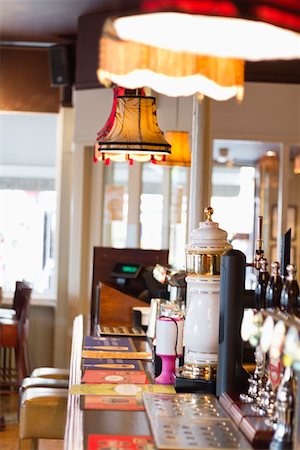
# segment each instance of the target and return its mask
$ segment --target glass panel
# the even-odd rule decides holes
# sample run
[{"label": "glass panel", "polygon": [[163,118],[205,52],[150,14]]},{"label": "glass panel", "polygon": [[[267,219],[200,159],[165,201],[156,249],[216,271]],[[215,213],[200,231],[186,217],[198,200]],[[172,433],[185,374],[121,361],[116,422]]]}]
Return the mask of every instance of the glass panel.
[{"label": "glass panel", "polygon": [[0,283],[3,287],[4,292],[14,292],[16,280],[25,280],[32,284],[35,292],[44,293],[54,293],[54,251],[53,253],[56,218],[56,191],[43,191],[1,190],[0,201],[0,210],[6,212],[0,216],[0,249]]},{"label": "glass panel", "polygon": [[163,173],[164,167],[150,163],[151,164],[143,164],[142,179],[142,189],[140,211],[141,234],[140,245],[142,249],[162,249],[162,236],[163,214]]},{"label": "glass panel", "polygon": [[263,247],[265,256],[269,262],[268,270],[271,271],[271,262],[277,259],[276,255],[277,249],[277,212],[279,177],[279,156],[274,152],[268,152],[260,158],[257,164],[256,190],[259,201],[257,208],[256,216],[260,215],[263,216]]},{"label": "glass panel", "polygon": [[[287,223],[287,230],[290,226],[291,230],[291,245],[290,262],[296,266],[297,270],[296,278],[300,284],[300,194],[300,173],[295,172],[294,161],[293,159],[290,163],[289,191],[288,200]],[[291,149],[291,154],[293,158],[293,150],[294,152],[294,156],[297,155],[300,159],[300,146]]]},{"label": "glass panel", "polygon": [[127,226],[128,210],[128,191],[127,187],[128,183],[128,164],[114,162],[114,163],[109,166],[105,167],[105,184],[104,203],[103,226],[103,234],[102,245],[105,246],[117,248],[122,248],[126,247]]},{"label": "glass panel", "polygon": [[[253,262],[254,246],[254,233],[255,191],[255,168],[243,166],[241,167],[228,167],[225,165],[214,165],[212,175],[213,193],[211,199],[211,205],[214,209],[213,220],[219,223],[220,228],[224,229],[228,234],[228,239],[235,249],[241,250],[246,256],[247,262]],[[247,281],[246,279],[247,288],[251,288],[252,274],[247,274]]]},{"label": "glass panel", "polygon": [[171,173],[171,200],[170,223],[169,259],[169,263],[178,269],[185,269],[185,250],[187,226],[187,191],[188,179],[190,170],[186,167],[181,167],[173,167]]},{"label": "glass panel", "polygon": [[[31,284],[34,293],[55,294],[55,264],[54,245],[56,229],[56,218],[57,196],[55,188],[56,160],[57,114],[6,113],[2,112],[1,119],[1,158],[0,191],[0,282],[5,294],[11,295],[15,288],[15,281],[24,280]],[[20,135],[21,137],[21,152],[20,149]]]}]

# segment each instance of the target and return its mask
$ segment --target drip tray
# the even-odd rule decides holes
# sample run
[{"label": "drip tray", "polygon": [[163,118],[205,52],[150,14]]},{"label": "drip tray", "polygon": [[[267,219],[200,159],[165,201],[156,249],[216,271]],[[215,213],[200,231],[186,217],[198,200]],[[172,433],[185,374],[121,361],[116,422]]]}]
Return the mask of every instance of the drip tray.
[{"label": "drip tray", "polygon": [[201,394],[161,394],[143,393],[143,398],[146,411],[150,424],[157,449],[177,450],[196,449],[206,450],[211,449],[243,449],[252,450],[251,446],[224,411],[217,400],[213,395]]}]

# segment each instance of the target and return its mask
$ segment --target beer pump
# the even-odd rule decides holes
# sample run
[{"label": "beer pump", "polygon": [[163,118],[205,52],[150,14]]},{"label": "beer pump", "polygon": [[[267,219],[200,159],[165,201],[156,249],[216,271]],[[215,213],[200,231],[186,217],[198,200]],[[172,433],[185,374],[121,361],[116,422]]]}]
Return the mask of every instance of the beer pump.
[{"label": "beer pump", "polygon": [[233,248],[227,240],[227,233],[219,228],[218,223],[212,221],[213,208],[205,207],[206,220],[200,223],[198,228],[191,233],[190,242],[186,247],[186,270],[187,274],[186,281],[187,285],[186,298],[186,316],[184,330],[185,353],[184,358],[184,365],[176,371],[175,384],[177,391],[184,387],[184,390],[215,392],[216,372],[218,360],[218,341],[220,306],[220,265],[221,255],[227,250]]},{"label": "beer pump", "polygon": [[221,259],[220,276],[221,281],[220,304],[219,354],[216,395],[219,396],[223,393],[229,391],[243,391],[246,387],[248,383],[248,375],[242,366],[243,360],[243,345],[240,334],[243,313],[245,308],[255,308],[255,290],[251,290],[245,289],[245,283],[246,267],[253,267],[258,270],[261,266],[261,262],[264,256],[262,234],[262,228],[263,218],[259,215],[258,220],[256,246],[255,254],[253,263],[247,263],[245,254],[239,250],[231,249],[223,254]]},{"label": "beer pump", "polygon": [[[247,376],[241,368],[243,349],[240,334],[240,326],[244,307],[254,307],[254,291],[248,291],[244,290],[245,280],[245,269],[247,265],[245,256],[242,252],[232,249],[231,245],[227,240],[227,232],[219,228],[218,223],[212,221],[213,208],[207,207],[204,211],[207,217],[204,222],[200,222],[199,227],[191,233],[190,243],[186,247],[187,296],[186,301],[187,309],[184,330],[185,352],[183,366],[176,371],[175,386],[177,390],[203,391],[216,393],[216,385],[219,385],[218,391],[223,391],[229,382],[232,388],[236,388],[235,381],[231,384],[231,380],[237,380],[243,387]],[[259,215],[255,255],[252,267],[259,268],[263,253],[262,226],[262,217]]]}]

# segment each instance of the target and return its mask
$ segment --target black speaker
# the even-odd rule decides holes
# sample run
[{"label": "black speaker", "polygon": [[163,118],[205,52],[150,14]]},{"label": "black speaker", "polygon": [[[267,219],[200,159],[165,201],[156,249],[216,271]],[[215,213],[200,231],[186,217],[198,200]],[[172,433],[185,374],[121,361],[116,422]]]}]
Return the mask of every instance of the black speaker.
[{"label": "black speaker", "polygon": [[49,62],[50,74],[51,86],[71,86],[74,82],[75,62],[74,53],[74,49],[73,45],[62,44],[50,46],[48,50]]}]

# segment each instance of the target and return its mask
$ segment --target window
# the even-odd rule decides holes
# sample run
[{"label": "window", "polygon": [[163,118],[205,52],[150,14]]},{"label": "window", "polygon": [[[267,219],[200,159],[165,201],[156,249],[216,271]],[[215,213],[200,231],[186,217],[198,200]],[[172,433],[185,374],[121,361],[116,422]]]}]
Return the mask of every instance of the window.
[{"label": "window", "polygon": [[157,164],[148,163],[143,165],[142,178],[142,192],[140,200],[140,218],[141,228],[140,247],[143,249],[153,249],[157,250],[162,248],[163,210],[164,206],[163,185],[163,177],[164,167]]},{"label": "window", "polygon": [[57,115],[53,114],[27,114],[3,113],[1,117],[2,144],[0,184],[0,284],[3,288],[4,293],[10,293],[14,291],[16,280],[25,280],[33,286],[33,292],[53,295],[55,291],[54,267],[55,263],[54,249],[56,220],[55,160],[56,152],[56,137]]},{"label": "window", "polygon": [[[244,166],[228,167],[225,165],[214,165],[213,170],[213,194],[211,198],[211,205],[214,209],[213,220],[219,223],[219,227],[225,230],[228,234],[228,239],[234,248],[243,252],[246,256],[247,262],[253,262],[254,250],[254,223],[255,201],[255,167]],[[246,282],[247,288],[251,288],[252,273],[246,271]]]},{"label": "window", "polygon": [[185,248],[187,241],[187,213],[188,195],[187,193],[188,179],[190,171],[188,167],[179,167],[179,166],[171,168],[171,200],[170,223],[169,254],[169,263],[178,269],[185,269],[185,261],[186,257]]},{"label": "window", "polygon": [[128,164],[114,162],[114,163],[109,166],[105,167],[105,179],[104,202],[103,227],[103,234],[102,245],[115,248],[122,248],[126,247],[128,208],[128,195],[127,191],[128,179]]}]

